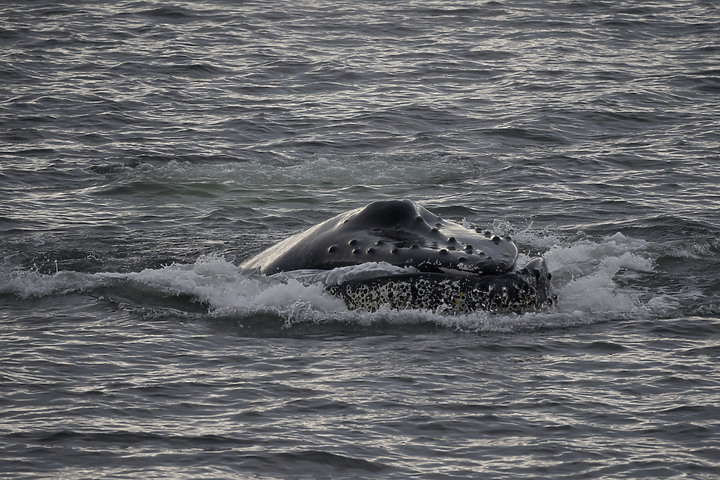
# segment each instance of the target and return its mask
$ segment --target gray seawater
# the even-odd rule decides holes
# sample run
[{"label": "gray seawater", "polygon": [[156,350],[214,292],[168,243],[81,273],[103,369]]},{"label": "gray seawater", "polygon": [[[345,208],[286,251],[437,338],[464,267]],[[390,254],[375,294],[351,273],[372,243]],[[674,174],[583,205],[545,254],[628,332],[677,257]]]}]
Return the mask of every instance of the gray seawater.
[{"label": "gray seawater", "polygon": [[[0,25],[0,478],[718,478],[720,467],[720,12],[717,1],[637,2],[607,1],[187,1],[2,1]],[[453,316],[427,311],[351,312],[320,288],[285,277],[268,278],[238,268],[240,261],[283,238],[348,209],[389,198],[408,198],[447,218],[514,237],[524,257],[546,256],[560,297],[556,311],[519,315],[477,313]]]}]

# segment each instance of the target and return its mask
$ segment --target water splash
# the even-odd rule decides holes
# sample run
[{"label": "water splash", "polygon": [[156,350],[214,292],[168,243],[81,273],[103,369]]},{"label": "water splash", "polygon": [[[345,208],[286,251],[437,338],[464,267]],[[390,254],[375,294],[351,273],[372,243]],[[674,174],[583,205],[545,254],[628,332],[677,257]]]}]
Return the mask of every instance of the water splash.
[{"label": "water splash", "polygon": [[[561,327],[641,316],[657,316],[677,306],[678,301],[660,291],[651,291],[637,282],[638,278],[652,274],[655,269],[647,242],[617,233],[599,240],[580,240],[554,244],[545,252],[559,299],[556,310],[551,312],[501,315],[484,312],[450,316],[440,311],[407,310],[401,311],[384,308],[372,313],[348,310],[343,301],[326,293],[323,285],[329,281],[339,282],[347,275],[362,275],[392,268],[385,265],[370,264],[329,272],[294,272],[268,277],[253,271],[244,270],[220,255],[202,255],[194,263],[173,265],[130,273],[103,272],[94,274],[66,271],[44,274],[35,271],[13,270],[4,275],[5,280],[0,285],[0,294],[12,294],[22,298],[89,293],[103,287],[111,297],[114,289],[131,288],[158,299],[182,297],[204,306],[209,317],[228,317],[248,318],[260,314],[269,314],[283,318],[287,328],[306,323],[318,324],[340,322],[363,326],[383,324],[400,325],[430,324],[464,332],[508,332],[528,329]],[[526,231],[522,235],[525,244],[547,244],[548,237]]]}]

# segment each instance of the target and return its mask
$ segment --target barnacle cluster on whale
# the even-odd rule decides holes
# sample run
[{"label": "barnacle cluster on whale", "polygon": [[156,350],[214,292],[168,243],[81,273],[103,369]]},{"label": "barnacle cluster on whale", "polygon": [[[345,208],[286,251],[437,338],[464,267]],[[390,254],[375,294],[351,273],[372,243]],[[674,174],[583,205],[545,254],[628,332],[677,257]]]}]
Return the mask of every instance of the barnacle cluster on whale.
[{"label": "barnacle cluster on whale", "polygon": [[516,312],[545,309],[555,302],[546,262],[540,257],[517,269],[518,249],[510,238],[467,228],[454,222],[443,219],[409,200],[375,201],[364,207],[343,213],[282,241],[241,264],[242,268],[257,269],[266,275],[303,270],[320,270],[325,271],[376,262],[398,267],[413,267],[409,270],[381,271],[374,275],[328,283],[325,290],[344,299],[348,307],[372,311],[384,305],[396,308],[423,308],[456,312],[480,310]]}]

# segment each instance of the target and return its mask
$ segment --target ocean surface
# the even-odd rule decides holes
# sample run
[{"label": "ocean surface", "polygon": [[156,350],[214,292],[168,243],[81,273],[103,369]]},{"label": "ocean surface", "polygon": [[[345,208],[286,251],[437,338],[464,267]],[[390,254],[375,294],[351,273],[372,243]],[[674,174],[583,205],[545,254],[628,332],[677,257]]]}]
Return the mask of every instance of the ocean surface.
[{"label": "ocean surface", "polygon": [[[0,3],[0,478],[422,478],[719,478],[720,465],[720,6],[717,1],[369,1],[12,1]],[[407,198],[448,219],[513,237],[524,259],[539,255],[547,258],[558,298],[556,309],[541,313],[449,315],[431,311],[351,311],[319,285],[243,271],[238,264],[273,243],[344,211],[376,200]]]}]

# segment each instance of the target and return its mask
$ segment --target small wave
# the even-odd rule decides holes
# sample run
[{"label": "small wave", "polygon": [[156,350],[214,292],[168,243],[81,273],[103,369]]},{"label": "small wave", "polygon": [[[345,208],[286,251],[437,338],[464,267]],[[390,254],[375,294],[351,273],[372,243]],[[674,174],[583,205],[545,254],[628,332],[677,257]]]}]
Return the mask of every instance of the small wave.
[{"label": "small wave", "polygon": [[220,67],[207,63],[196,62],[184,63],[177,63],[170,62],[163,64],[158,64],[149,66],[145,65],[144,68],[151,68],[155,73],[176,76],[188,76],[193,77],[214,76],[222,73],[225,71]]},{"label": "small wave", "polygon": [[697,242],[692,241],[682,246],[678,246],[670,250],[670,254],[675,257],[693,259],[703,259],[716,257],[720,251],[720,239],[716,238]]},{"label": "small wave", "polygon": [[488,135],[498,137],[505,139],[513,144],[549,144],[562,145],[568,143],[566,139],[559,135],[547,129],[543,130],[530,128],[508,127],[487,129],[482,132]]},{"label": "small wave", "polygon": [[199,20],[202,16],[201,12],[177,5],[168,5],[137,12],[138,15],[144,15],[159,20],[163,20],[173,22]]},{"label": "small wave", "polygon": [[442,169],[428,169],[426,163],[413,158],[407,159],[385,156],[345,157],[320,156],[297,164],[293,163],[281,164],[268,168],[265,164],[257,162],[217,162],[209,165],[205,162],[180,161],[163,159],[161,163],[146,161],[100,167],[94,167],[96,173],[114,176],[113,185],[131,186],[137,183],[144,184],[151,183],[181,185],[189,183],[207,185],[216,184],[267,191],[269,184],[280,190],[281,186],[301,185],[305,188],[316,186],[325,188],[329,185],[360,185],[368,187],[397,184],[400,178],[404,184],[433,185],[451,180],[463,181],[470,170],[477,171],[477,167],[466,159],[440,155],[438,159],[449,161]]},{"label": "small wave", "polygon": [[258,456],[257,459],[266,465],[282,465],[287,474],[292,475],[300,466],[304,472],[315,469],[318,476],[325,476],[332,472],[341,473],[355,472],[360,473],[378,473],[387,470],[391,467],[379,462],[372,462],[367,460],[320,450],[305,450],[305,451],[274,453]]}]

